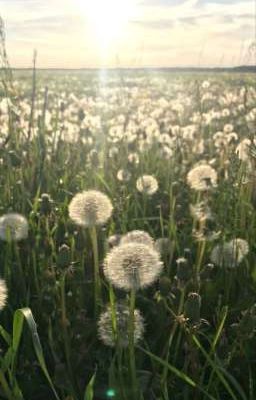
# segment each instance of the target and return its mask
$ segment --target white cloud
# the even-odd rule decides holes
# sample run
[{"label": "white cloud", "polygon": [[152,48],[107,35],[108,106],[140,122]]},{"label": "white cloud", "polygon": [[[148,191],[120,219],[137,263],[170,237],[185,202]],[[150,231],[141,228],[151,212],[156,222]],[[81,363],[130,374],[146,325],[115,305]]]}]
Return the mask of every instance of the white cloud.
[{"label": "white cloud", "polygon": [[[253,15],[254,11],[254,0],[240,0],[227,3],[207,2],[203,4],[198,0],[187,0],[173,6],[163,4],[139,5],[122,37],[112,47],[105,62],[114,65],[117,52],[122,63],[130,65],[131,59],[137,59],[141,64],[156,65],[191,65],[197,63],[199,53],[204,49],[203,59],[205,64],[210,65],[218,64],[221,57],[225,54],[226,63],[234,63],[238,60],[240,44],[244,42],[244,48],[254,37],[255,32]],[[11,60],[14,65],[25,66],[31,63],[31,57],[34,46],[38,49],[40,66],[72,66],[77,67],[98,65],[101,61],[101,56],[92,32],[88,26],[86,15],[81,15],[81,10],[78,6],[81,0],[0,0],[0,13],[5,20],[7,31],[7,44]]]}]

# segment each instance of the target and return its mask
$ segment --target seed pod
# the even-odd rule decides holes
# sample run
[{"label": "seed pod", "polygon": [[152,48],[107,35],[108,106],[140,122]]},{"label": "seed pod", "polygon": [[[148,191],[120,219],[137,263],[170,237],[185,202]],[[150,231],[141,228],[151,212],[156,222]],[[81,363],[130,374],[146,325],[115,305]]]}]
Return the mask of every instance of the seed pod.
[{"label": "seed pod", "polygon": [[176,275],[178,280],[182,282],[186,282],[191,278],[192,274],[192,270],[187,259],[188,258],[182,257],[176,260],[177,266],[177,273]]},{"label": "seed pod", "polygon": [[42,193],[40,200],[39,199],[40,205],[40,210],[41,214],[45,215],[49,215],[51,213],[52,209],[52,204],[53,202],[49,194],[44,193],[43,195]]},{"label": "seed pod", "polygon": [[70,265],[71,257],[70,248],[65,244],[64,244],[59,248],[59,252],[57,258],[57,266],[61,268],[66,268]]},{"label": "seed pod", "polygon": [[159,289],[162,296],[167,296],[170,292],[172,287],[170,278],[164,276],[159,279]]},{"label": "seed pod", "polygon": [[190,293],[188,296],[184,309],[185,309],[185,317],[190,319],[188,320],[193,324],[198,324],[200,321],[201,298],[201,296],[197,293]]}]

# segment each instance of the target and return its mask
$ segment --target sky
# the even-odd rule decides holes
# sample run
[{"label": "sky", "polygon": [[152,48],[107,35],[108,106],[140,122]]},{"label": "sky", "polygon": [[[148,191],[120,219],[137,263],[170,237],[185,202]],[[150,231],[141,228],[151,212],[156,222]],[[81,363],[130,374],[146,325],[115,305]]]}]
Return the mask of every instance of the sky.
[{"label": "sky", "polygon": [[256,0],[0,0],[0,15],[4,20],[6,31],[6,45],[11,67],[31,67],[34,49],[37,49],[37,66],[43,68],[131,67],[146,67],[207,66],[230,66],[255,63],[255,53],[250,50],[255,41]]}]

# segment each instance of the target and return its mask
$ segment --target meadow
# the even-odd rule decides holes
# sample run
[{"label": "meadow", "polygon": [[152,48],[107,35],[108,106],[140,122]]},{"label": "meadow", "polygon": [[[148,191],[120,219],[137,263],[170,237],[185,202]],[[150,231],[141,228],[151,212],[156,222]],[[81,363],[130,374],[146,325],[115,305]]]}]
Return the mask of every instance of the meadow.
[{"label": "meadow", "polygon": [[256,138],[255,134],[256,108],[255,75],[234,73],[182,74],[146,70],[142,71],[12,71],[4,65],[0,90],[0,399],[13,400],[102,400],[111,398],[121,400],[256,400]]}]

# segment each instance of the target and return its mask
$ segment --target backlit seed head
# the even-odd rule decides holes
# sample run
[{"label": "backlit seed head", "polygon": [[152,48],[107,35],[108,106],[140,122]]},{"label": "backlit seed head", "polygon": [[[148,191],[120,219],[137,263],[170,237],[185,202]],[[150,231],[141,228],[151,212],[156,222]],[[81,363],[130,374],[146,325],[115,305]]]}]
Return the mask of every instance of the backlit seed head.
[{"label": "backlit seed head", "polygon": [[146,232],[141,230],[133,230],[122,236],[120,244],[131,243],[141,243],[149,246],[153,246],[154,244],[153,238]]},{"label": "backlit seed head", "polygon": [[0,217],[0,239],[6,241],[10,239],[15,241],[19,241],[27,238],[28,234],[28,223],[26,218],[20,214],[16,213],[9,213]]},{"label": "backlit seed head", "polygon": [[137,179],[136,186],[138,191],[147,195],[153,195],[158,189],[158,183],[156,179],[153,176],[149,175],[143,175],[143,176]]},{"label": "backlit seed head", "polygon": [[[103,343],[107,346],[113,347],[117,345],[124,348],[129,345],[129,309],[124,303],[120,303],[116,305],[116,310],[112,313],[111,306],[108,306],[106,311],[102,313],[99,319],[98,324],[98,333],[100,338]],[[144,324],[143,319],[139,310],[135,309],[134,312],[134,345],[143,337],[144,328]]]},{"label": "backlit seed head", "polygon": [[111,249],[112,248],[120,244],[120,241],[122,236],[119,234],[113,234],[115,235],[111,235],[107,240],[108,245]]},{"label": "backlit seed head", "polygon": [[94,190],[90,190],[88,191],[84,191],[75,195],[71,201],[69,205],[69,215],[72,220],[78,225],[86,227],[89,227],[97,225],[102,225],[108,221],[111,216],[113,209],[110,199],[104,194],[98,191]]},{"label": "backlit seed head", "polygon": [[106,257],[104,264],[104,273],[108,281],[112,283],[115,287],[126,290],[137,289],[146,287],[152,284],[157,279],[161,272],[164,264],[161,262],[159,253],[151,246],[145,244],[132,242],[130,243],[125,243],[113,248]]},{"label": "backlit seed head", "polygon": [[239,265],[242,261],[249,251],[249,247],[247,241],[243,239],[237,238],[223,244],[219,244],[214,247],[212,251],[210,256],[211,262],[218,266],[235,267]]},{"label": "backlit seed head", "polygon": [[209,165],[205,164],[203,165],[199,165],[190,170],[187,176],[187,182],[190,187],[195,190],[199,191],[203,191],[208,190],[217,186],[217,175],[216,171]]},{"label": "backlit seed head", "polygon": [[117,173],[117,179],[122,182],[128,182],[131,178],[131,174],[128,170],[120,169]]},{"label": "backlit seed head", "polygon": [[7,297],[7,289],[5,281],[2,279],[0,279],[0,309],[1,311],[4,307],[6,303]]}]

